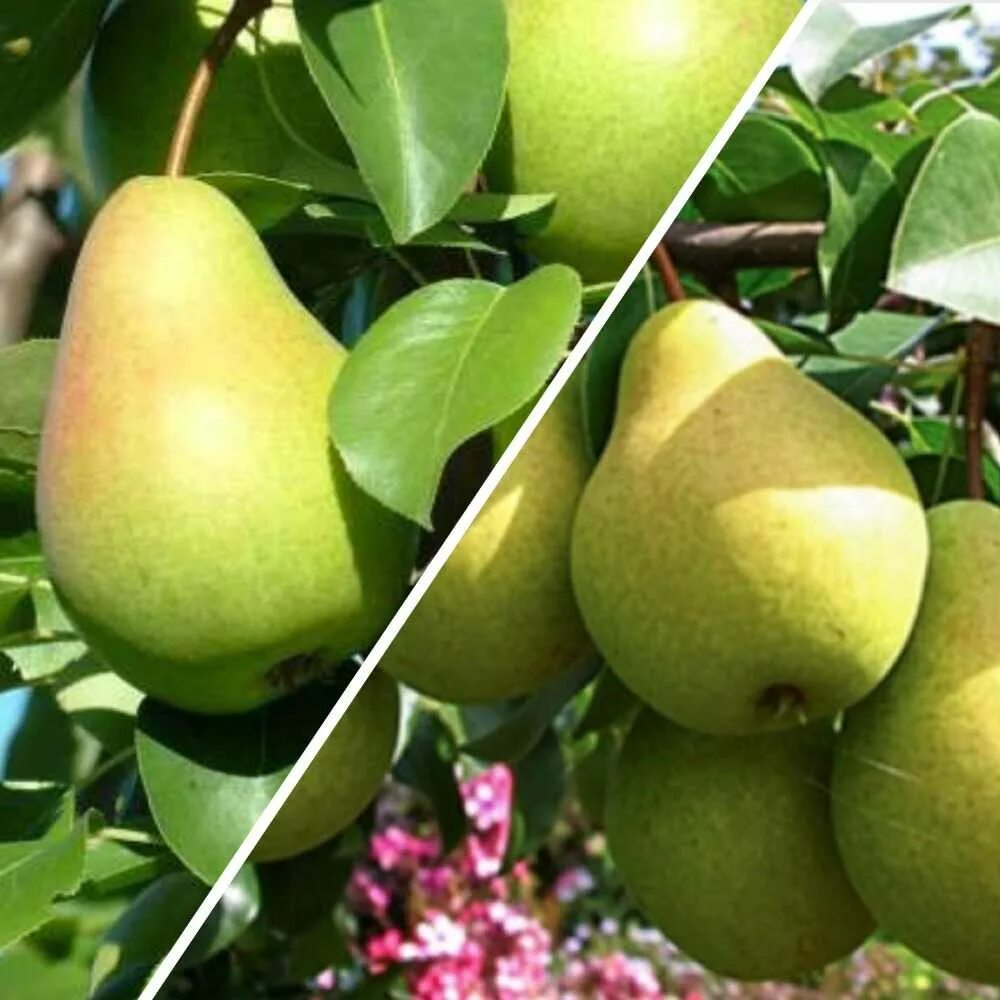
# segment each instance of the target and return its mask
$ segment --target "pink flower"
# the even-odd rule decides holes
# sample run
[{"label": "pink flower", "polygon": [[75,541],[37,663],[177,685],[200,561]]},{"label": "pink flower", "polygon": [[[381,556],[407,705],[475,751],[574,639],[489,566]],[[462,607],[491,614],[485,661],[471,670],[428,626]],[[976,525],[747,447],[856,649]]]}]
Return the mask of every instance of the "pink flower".
[{"label": "pink flower", "polygon": [[394,825],[374,834],[370,843],[370,853],[380,867],[385,871],[391,871],[399,867],[409,871],[416,870],[423,861],[435,859],[440,854],[440,845],[437,837],[419,837],[398,826]]}]

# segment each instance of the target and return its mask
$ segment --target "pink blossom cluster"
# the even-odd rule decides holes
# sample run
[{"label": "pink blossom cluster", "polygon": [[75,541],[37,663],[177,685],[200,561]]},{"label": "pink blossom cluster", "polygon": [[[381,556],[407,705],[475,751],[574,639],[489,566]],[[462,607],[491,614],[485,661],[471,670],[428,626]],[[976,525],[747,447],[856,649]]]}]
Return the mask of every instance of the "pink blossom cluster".
[{"label": "pink blossom cluster", "polygon": [[445,857],[437,833],[417,834],[398,821],[377,831],[370,840],[368,862],[355,870],[348,890],[352,908],[372,926],[360,945],[362,958],[369,972],[380,973],[393,966],[402,968],[411,994],[417,1000],[515,1000],[532,997],[556,999],[549,984],[552,941],[549,932],[518,897],[529,872],[523,862],[506,875],[501,875],[509,838],[514,779],[508,767],[496,765],[460,784],[470,831],[460,846]]}]

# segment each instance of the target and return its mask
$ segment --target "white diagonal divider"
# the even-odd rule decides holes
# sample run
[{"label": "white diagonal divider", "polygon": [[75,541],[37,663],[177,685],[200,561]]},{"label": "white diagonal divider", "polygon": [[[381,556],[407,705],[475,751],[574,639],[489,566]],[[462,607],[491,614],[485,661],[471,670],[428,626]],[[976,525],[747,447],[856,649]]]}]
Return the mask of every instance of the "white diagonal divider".
[{"label": "white diagonal divider", "polygon": [[571,352],[550,382],[450,534],[425,569],[346,688],[178,938],[150,978],[137,1000],[152,1000],[161,989],[229,887],[278,812],[354,700],[429,587],[504,476],[542,418],[579,364],[671,225],[776,70],[784,64],[800,32],[822,0],[805,0],[801,11],[704,154]]}]

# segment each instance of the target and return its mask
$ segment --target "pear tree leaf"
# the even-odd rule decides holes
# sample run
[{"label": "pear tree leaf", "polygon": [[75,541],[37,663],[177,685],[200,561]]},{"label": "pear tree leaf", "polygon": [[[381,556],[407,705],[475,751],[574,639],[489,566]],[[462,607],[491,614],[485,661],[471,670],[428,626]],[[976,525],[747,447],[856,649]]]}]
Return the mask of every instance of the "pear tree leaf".
[{"label": "pear tree leaf", "polygon": [[447,214],[447,220],[463,224],[480,225],[514,222],[523,222],[534,217],[541,217],[538,222],[543,225],[555,202],[555,196],[550,194],[508,194],[488,192],[470,192],[462,195]]},{"label": "pear tree leaf", "polygon": [[924,163],[906,201],[894,243],[889,269],[888,285],[892,290],[993,323],[1000,323],[1000,289],[995,278],[1000,271],[1000,120],[979,112],[970,112],[943,129]]},{"label": "pear tree leaf", "polygon": [[164,841],[193,873],[210,885],[220,875],[332,707],[340,687],[313,684],[292,695],[248,713],[210,718],[182,711],[148,698],[143,701],[138,714],[135,741],[139,770],[153,818]]},{"label": "pear tree leaf", "polygon": [[371,0],[361,4],[348,0],[294,0],[304,56],[314,78],[349,143],[363,177],[387,219],[396,242],[403,243],[442,219],[472,180],[490,146],[502,110],[508,59],[505,11],[502,0],[479,0],[474,4],[456,4],[451,0]]},{"label": "pear tree leaf", "polygon": [[824,0],[807,23],[793,50],[791,65],[793,75],[803,90],[813,102],[818,102],[824,93],[841,78],[868,60],[887,52],[949,17],[962,6],[962,2],[944,2],[924,3],[918,13],[910,6],[901,5],[902,11],[892,11],[889,4],[872,5],[872,10],[865,10],[866,4],[848,4],[840,0]]},{"label": "pear tree leaf", "polygon": [[56,341],[42,340],[30,340],[0,350],[0,462],[14,464],[30,469],[36,466],[44,409],[53,373],[57,346]]},{"label": "pear tree leaf", "polygon": [[[967,498],[967,464],[965,436],[961,429],[953,426],[947,420],[936,418],[917,418],[906,422],[909,439],[903,451],[925,504],[930,506],[950,500]],[[982,476],[989,498],[996,503],[1000,503],[1000,465],[992,455],[984,453],[982,460]],[[942,460],[944,465],[942,478]]]},{"label": "pear tree leaf", "polygon": [[837,330],[858,313],[872,307],[880,295],[885,275],[885,264],[902,207],[902,198],[893,175],[879,159],[857,147],[838,142],[830,142],[823,145],[830,191],[830,209],[826,228],[820,240],[818,252],[819,271],[827,299],[830,327]]},{"label": "pear tree leaf", "polygon": [[67,86],[82,63],[95,35],[108,0],[32,0],[26,3],[5,3],[0,20],[0,153],[21,137],[38,115],[49,107]]},{"label": "pear tree leaf", "polygon": [[160,844],[124,843],[98,834],[88,840],[80,891],[88,897],[95,898],[114,895],[145,885],[161,875],[178,868],[177,858]]},{"label": "pear tree leaf", "polygon": [[826,196],[822,165],[813,147],[809,134],[792,120],[758,112],[749,114],[739,125],[694,196],[697,205],[706,219],[729,222],[810,220],[822,218],[825,214]]},{"label": "pear tree leaf", "polygon": [[54,686],[55,699],[74,725],[84,730],[97,740],[106,752],[114,754],[126,749],[132,742],[136,716],[143,697],[142,693],[91,657],[85,657],[61,672]]},{"label": "pear tree leaf", "polygon": [[447,459],[460,444],[509,416],[534,396],[562,358],[580,311],[581,283],[574,270],[550,264],[507,288],[482,281],[455,278],[422,288],[391,306],[357,344],[337,379],[330,400],[331,436],[351,476],[363,489],[387,507],[428,527],[435,494]]},{"label": "pear tree leaf", "polygon": [[[164,875],[138,895],[131,905],[104,934],[94,959],[91,982],[92,996],[115,996],[112,987],[122,980],[141,986],[154,966],[161,960],[183,930],[206,895],[206,887],[187,872],[172,872]],[[260,891],[256,875],[251,866],[245,866],[227,890],[183,957],[181,967],[196,965],[229,946],[256,918],[260,908]]]},{"label": "pear tree leaf", "polygon": [[581,738],[592,733],[599,733],[622,722],[639,709],[641,703],[609,667],[605,666],[598,675],[592,689],[590,700],[584,713],[574,729],[574,737]]},{"label": "pear tree leaf", "polygon": [[468,823],[455,772],[457,749],[453,733],[436,712],[422,709],[417,717],[405,749],[393,769],[393,779],[420,792],[432,806],[445,850],[449,851],[460,842],[466,831]]},{"label": "pear tree leaf", "polygon": [[461,752],[485,761],[501,761],[512,763],[524,758],[538,743],[566,704],[596,676],[598,664],[593,656],[588,656],[576,666],[555,678],[541,689],[533,694],[502,706],[502,710],[494,716],[493,722],[487,730],[479,733],[460,747]]},{"label": "pear tree leaf", "polygon": [[77,745],[70,719],[58,704],[49,688],[40,686],[31,690],[9,744],[3,768],[4,780],[38,780],[67,784],[73,779]]},{"label": "pear tree leaf", "polygon": [[[809,359],[804,368],[807,373],[848,403],[863,410],[893,377],[896,371],[893,361],[908,356],[938,325],[938,318],[876,310],[858,316],[828,340],[838,354],[855,357],[822,356]],[[885,359],[886,364],[860,359]]]},{"label": "pear tree leaf", "polygon": [[39,927],[50,918],[53,900],[74,893],[79,887],[83,870],[89,817],[74,818],[74,792],[60,785],[40,782],[0,783],[0,950]]},{"label": "pear tree leaf", "polygon": [[549,836],[561,812],[566,790],[566,772],[560,742],[551,727],[530,752],[512,765],[514,787],[509,840],[506,856],[507,863],[534,853]]}]

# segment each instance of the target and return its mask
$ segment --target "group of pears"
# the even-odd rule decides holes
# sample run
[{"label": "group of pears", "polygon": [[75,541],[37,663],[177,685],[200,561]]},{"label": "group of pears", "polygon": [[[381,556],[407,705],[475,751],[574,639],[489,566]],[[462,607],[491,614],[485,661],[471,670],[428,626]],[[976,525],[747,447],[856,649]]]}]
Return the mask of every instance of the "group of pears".
[{"label": "group of pears", "polygon": [[[256,234],[226,197],[198,179],[159,177],[175,120],[196,63],[231,6],[230,0],[123,0],[111,5],[83,77],[86,164],[94,192],[105,202],[89,232],[73,281],[42,441],[37,504],[47,568],[67,612],[96,655],[131,686],[183,709],[213,715],[252,711],[372,643],[398,604],[413,571],[416,530],[356,488],[329,441],[326,404],[347,353],[286,289]],[[595,281],[617,277],[797,11],[797,0],[718,0],[710,16],[693,0],[623,0],[596,50],[592,20],[607,13],[605,1],[506,0],[511,62],[503,121],[485,169],[495,190],[557,193],[559,209],[535,248],[542,258],[570,262]],[[331,160],[351,163],[351,152],[309,74],[290,4],[268,7],[254,29],[242,32],[209,92],[186,167],[194,174],[230,170],[321,183]],[[256,856],[267,860],[305,851],[347,825],[376,792],[397,742],[398,688],[381,673],[354,705],[261,843]],[[521,636],[518,690],[536,683],[531,651],[545,643],[550,670],[564,658],[561,635],[544,606]],[[558,584],[561,567],[533,554],[533,541],[569,518],[575,482],[566,501],[523,519],[521,548],[542,579]],[[695,71],[712,77],[694,102],[677,98]],[[482,678],[465,693],[481,699],[503,696],[511,682],[481,688]],[[587,457],[573,444],[566,457],[583,483]],[[738,19],[743,44],[733,52],[725,17]]]},{"label": "group of pears", "polygon": [[604,816],[609,847],[622,878],[645,913],[689,955],[721,974],[748,980],[797,978],[846,955],[879,926],[926,959],[967,979],[1000,983],[1000,576],[1000,509],[979,501],[950,502],[925,514],[908,469],[877,428],[789,363],[752,321],[718,303],[691,301],[670,306],[650,318],[631,342],[622,368],[614,429],[594,469],[585,446],[579,384],[568,383],[388,651],[381,666],[409,685],[439,700],[461,703],[526,695],[570,668],[593,648],[642,703],[606,778]]}]

